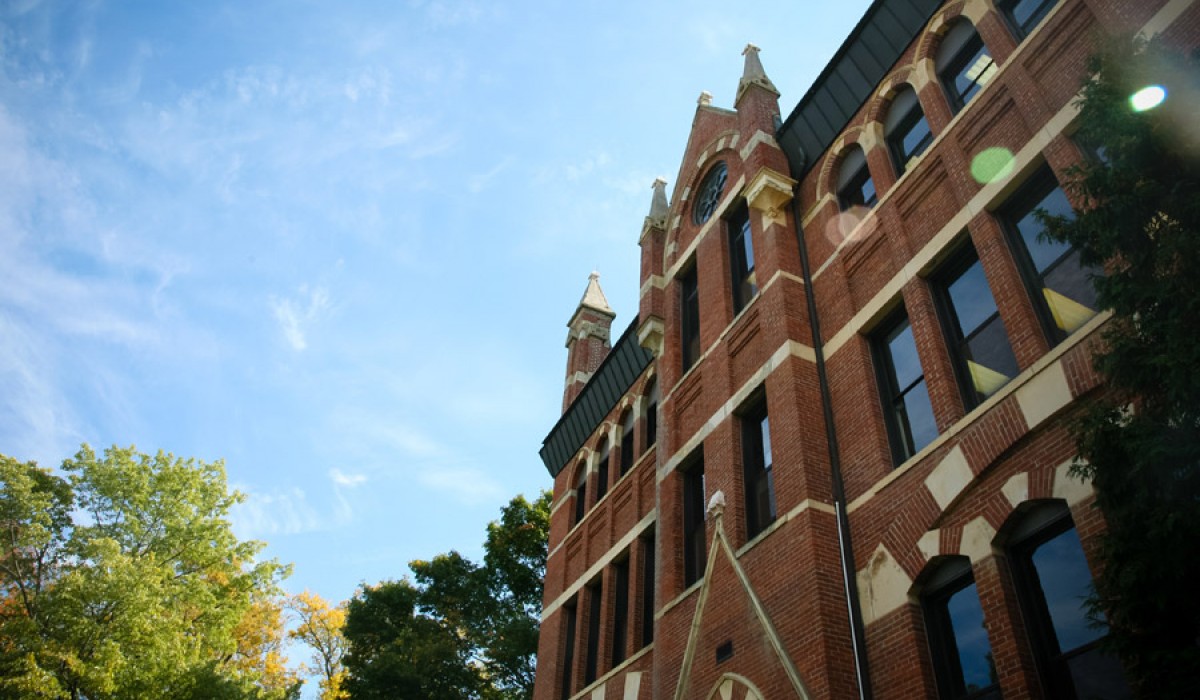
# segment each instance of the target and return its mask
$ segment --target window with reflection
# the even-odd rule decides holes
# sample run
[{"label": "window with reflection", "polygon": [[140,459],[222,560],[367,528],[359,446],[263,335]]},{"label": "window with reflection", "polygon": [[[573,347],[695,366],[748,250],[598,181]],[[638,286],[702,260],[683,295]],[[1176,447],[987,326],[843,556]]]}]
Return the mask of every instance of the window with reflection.
[{"label": "window with reflection", "polygon": [[1088,616],[1085,602],[1091,591],[1092,578],[1080,541],[1067,507],[1061,502],[1044,502],[1026,513],[1010,537],[1010,559],[1022,610],[1048,696],[1067,699],[1123,700],[1131,696],[1122,668],[1115,657],[1101,652],[1099,642],[1105,634],[1104,626],[1095,626]]},{"label": "window with reflection", "polygon": [[621,421],[622,431],[620,445],[619,475],[624,476],[632,466],[634,461],[634,415],[632,410],[627,410],[624,414]]},{"label": "window with reflection", "polygon": [[877,196],[874,184],[862,148],[856,145],[849,148],[844,155],[838,172],[837,193],[840,210],[845,211],[855,206],[861,206],[871,208],[876,204]]},{"label": "window with reflection", "polygon": [[959,18],[944,35],[935,59],[936,72],[946,92],[952,111],[957,112],[964,107],[995,74],[997,67],[972,23],[965,18]]},{"label": "window with reflection", "polygon": [[755,271],[755,263],[748,207],[742,206],[727,222],[732,280],[732,294],[734,313],[739,313],[758,293]]},{"label": "window with reflection", "polygon": [[1081,264],[1078,251],[1067,244],[1048,240],[1043,237],[1044,226],[1038,215],[1039,210],[1051,216],[1073,217],[1074,213],[1063,191],[1048,168],[1043,168],[1000,210],[999,215],[1009,235],[1021,271],[1052,344],[1059,342],[1097,314],[1096,292],[1091,277],[1099,271]]},{"label": "window with reflection", "polygon": [[1033,30],[1056,4],[1058,0],[998,0],[997,7],[1005,18],[1017,39],[1021,40]]},{"label": "window with reflection", "polygon": [[898,465],[912,456],[935,438],[938,431],[910,323],[902,308],[899,313],[890,318],[873,338],[873,351],[877,370],[885,420],[894,463]]},{"label": "window with reflection", "polygon": [[941,319],[966,408],[970,410],[1009,382],[1019,371],[1005,328],[981,264],[970,242],[944,267],[933,281]]},{"label": "window with reflection", "polygon": [[598,452],[599,456],[597,462],[597,479],[596,500],[597,504],[607,493],[609,478],[609,463],[610,451],[608,439],[604,438],[601,442]]},{"label": "window with reflection", "polygon": [[911,160],[921,155],[933,140],[933,136],[914,89],[906,85],[898,91],[894,97],[885,121],[885,137],[898,177],[906,171]]},{"label": "window with reflection", "polygon": [[562,666],[563,670],[561,691],[560,696],[563,700],[567,700],[573,693],[573,671],[575,655],[577,614],[576,599],[572,600],[563,606],[563,618],[565,647]]},{"label": "window with reflection", "polygon": [[1001,697],[996,669],[988,635],[984,625],[984,616],[969,560],[965,557],[956,556],[948,559],[940,565],[926,584],[921,599],[929,645],[941,700],[997,700]]},{"label": "window with reflection", "polygon": [[741,417],[741,423],[747,523],[747,539],[752,538],[767,528],[776,518],[775,489],[773,477],[769,421],[765,399],[759,399]]}]

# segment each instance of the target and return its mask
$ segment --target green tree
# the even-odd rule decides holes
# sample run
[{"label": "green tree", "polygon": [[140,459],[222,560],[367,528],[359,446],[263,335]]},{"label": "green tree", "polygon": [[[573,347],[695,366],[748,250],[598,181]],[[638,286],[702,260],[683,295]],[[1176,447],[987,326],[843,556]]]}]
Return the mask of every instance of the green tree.
[{"label": "green tree", "polygon": [[354,700],[383,700],[401,697],[410,700],[463,700],[486,697],[486,684],[479,667],[471,663],[470,646],[459,631],[444,622],[420,613],[417,602],[420,593],[409,581],[386,581],[376,586],[364,586],[348,603],[344,633],[349,647],[343,661],[348,675],[343,686]]},{"label": "green tree", "polygon": [[[1200,368],[1200,193],[1200,139],[1195,116],[1200,105],[1200,60],[1174,55],[1155,42],[1113,41],[1092,61],[1093,76],[1083,88],[1078,141],[1098,148],[1098,158],[1068,172],[1069,185],[1083,206],[1075,219],[1047,219],[1049,237],[1075,245],[1084,263],[1105,271],[1094,278],[1100,304],[1113,311],[1093,360],[1106,388],[1075,426],[1079,455],[1075,473],[1093,480],[1107,525],[1101,548],[1103,566],[1091,604],[1096,618],[1106,618],[1110,631],[1105,643],[1123,658],[1139,697],[1194,697],[1196,679],[1200,677],[1200,599],[1194,594],[1200,577]],[[1130,97],[1153,85],[1165,90],[1166,101],[1152,109]]]},{"label": "green tree", "polygon": [[99,457],[85,444],[74,458],[62,463],[66,479],[33,464],[0,457],[0,696],[22,698],[253,698],[282,697],[286,691],[265,689],[254,664],[239,662],[238,629],[256,602],[277,594],[277,582],[287,571],[275,561],[255,562],[260,543],[237,541],[226,515],[241,495],[227,491],[223,465],[179,458],[160,452],[151,457],[132,448],[110,448]]},{"label": "green tree", "polygon": [[[427,560],[409,562],[416,582],[390,582],[365,588],[349,603],[345,634],[350,648],[345,661],[349,679],[346,686],[353,698],[388,697],[389,690],[406,697],[529,699],[532,695],[549,528],[550,493],[544,492],[532,502],[519,495],[502,508],[500,519],[488,525],[482,566],[454,551]],[[446,680],[439,693],[431,693],[432,683],[444,675]]]}]

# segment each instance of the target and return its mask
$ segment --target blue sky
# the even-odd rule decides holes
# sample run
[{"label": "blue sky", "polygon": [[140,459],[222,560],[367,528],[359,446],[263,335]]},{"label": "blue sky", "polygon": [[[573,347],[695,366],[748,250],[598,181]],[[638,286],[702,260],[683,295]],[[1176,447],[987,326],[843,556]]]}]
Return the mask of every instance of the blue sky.
[{"label": "blue sky", "polygon": [[735,17],[724,3],[608,2],[65,2],[8,0],[0,12],[0,453],[55,466],[85,442],[97,447],[119,444],[225,462],[230,483],[248,496],[233,518],[239,535],[268,541],[267,555],[295,565],[288,590],[310,589],[333,601],[348,598],[359,584],[404,576],[408,561],[453,549],[478,558],[485,525],[511,496],[551,486],[536,451],[560,414],[566,324],[595,268],[622,331],[637,310],[638,236],[656,175],[674,180],[700,90],[711,91],[716,105],[730,107],[747,41],[755,42],[787,114],[869,3],[742,2]]}]

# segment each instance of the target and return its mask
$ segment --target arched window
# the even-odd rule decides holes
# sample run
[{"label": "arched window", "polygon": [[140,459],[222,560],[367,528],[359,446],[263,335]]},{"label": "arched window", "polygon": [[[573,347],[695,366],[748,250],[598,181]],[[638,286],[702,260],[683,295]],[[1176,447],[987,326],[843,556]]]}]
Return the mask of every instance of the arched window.
[{"label": "arched window", "polygon": [[609,477],[609,462],[610,450],[608,440],[606,436],[601,442],[598,452],[599,456],[597,464],[597,477],[596,502],[598,503],[607,493]]},{"label": "arched window", "polygon": [[1021,607],[1048,696],[1070,700],[1092,698],[1115,700],[1131,697],[1121,666],[1115,658],[1102,652],[1097,645],[1106,632],[1090,623],[1085,602],[1091,591],[1091,574],[1069,511],[1062,501],[1046,501],[1035,505],[1022,515],[1009,535],[1007,548]]},{"label": "arched window", "polygon": [[946,92],[950,106],[957,114],[974,96],[995,74],[997,67],[971,22],[965,18],[959,18],[943,36],[935,60],[936,73]]},{"label": "arched window", "polygon": [[587,481],[588,471],[586,463],[582,462],[577,467],[577,474],[575,484],[575,497],[574,520],[573,525],[579,523],[583,518],[587,510],[586,501]]},{"label": "arched window", "polygon": [[659,400],[659,393],[656,379],[651,381],[646,392],[645,427],[645,445],[644,450],[648,449],[656,443],[657,428],[657,411]]},{"label": "arched window", "polygon": [[910,161],[921,154],[933,140],[933,136],[915,92],[912,88],[906,85],[897,92],[893,99],[885,121],[885,136],[898,177],[905,172]]},{"label": "arched window", "polygon": [[864,152],[861,147],[855,145],[848,148],[843,157],[838,171],[837,190],[839,208],[843,211],[855,206],[873,207],[877,200],[876,190],[868,168]]},{"label": "arched window", "polygon": [[921,605],[925,620],[928,642],[938,685],[938,696],[943,700],[998,700],[1001,696],[989,638],[984,625],[984,615],[969,561],[965,556],[948,557],[938,565],[922,588]]},{"label": "arched window", "polygon": [[634,416],[632,410],[626,410],[622,417],[621,423],[622,427],[622,432],[620,444],[620,476],[624,476],[632,466],[634,461]]}]

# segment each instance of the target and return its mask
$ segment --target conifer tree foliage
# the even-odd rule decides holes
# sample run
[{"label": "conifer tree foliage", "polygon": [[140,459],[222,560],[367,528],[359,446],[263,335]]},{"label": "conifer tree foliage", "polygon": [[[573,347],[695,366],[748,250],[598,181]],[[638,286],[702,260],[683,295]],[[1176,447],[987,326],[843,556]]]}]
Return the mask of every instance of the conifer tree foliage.
[{"label": "conifer tree foliage", "polygon": [[[1103,567],[1091,605],[1096,618],[1106,618],[1110,631],[1106,644],[1122,657],[1139,698],[1195,697],[1200,671],[1200,487],[1200,127],[1200,61],[1174,54],[1155,41],[1111,41],[1093,61],[1091,77],[1082,93],[1077,142],[1097,149],[1097,157],[1066,173],[1082,209],[1073,220],[1047,218],[1049,237],[1075,245],[1084,263],[1104,272],[1094,278],[1101,306],[1113,312],[1093,359],[1105,389],[1074,427],[1080,456],[1074,473],[1092,479],[1107,526],[1101,549]],[[1165,89],[1165,101],[1149,110],[1129,98],[1150,85]]]},{"label": "conifer tree foliage", "polygon": [[532,697],[549,528],[550,492],[544,492],[533,502],[519,495],[502,508],[500,519],[488,525],[482,566],[454,551],[429,559],[410,562],[415,582],[404,580],[363,587],[348,604],[345,634],[348,644],[345,666],[348,676],[345,686],[352,698],[404,697],[409,698],[522,700]]},{"label": "conifer tree foliage", "polygon": [[227,490],[223,465],[114,447],[98,456],[85,444],[74,458],[62,463],[63,475],[0,455],[0,696],[16,698],[124,699],[159,698],[281,698],[296,695],[299,685],[282,670],[274,624],[269,602],[286,570],[275,561],[255,561],[260,543],[238,541],[226,516],[240,496]]}]

